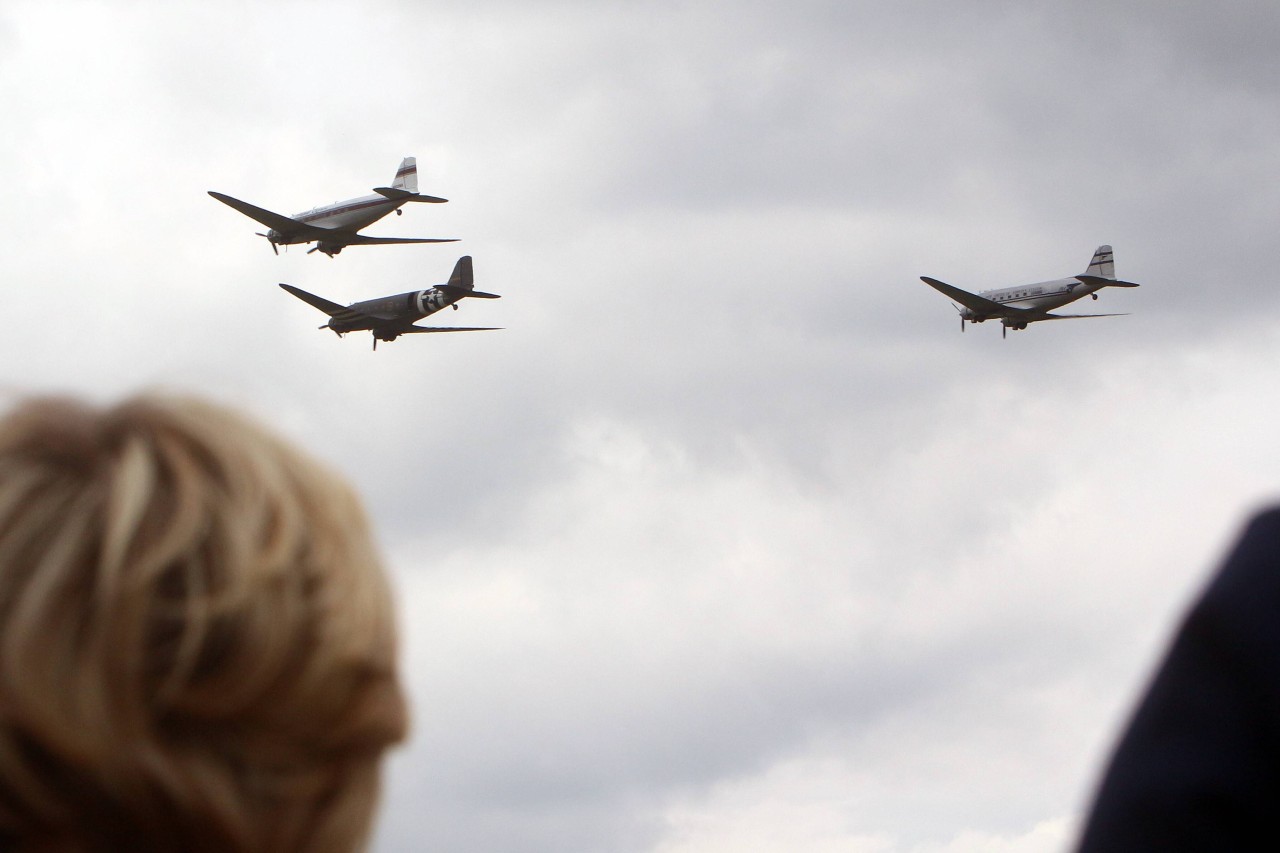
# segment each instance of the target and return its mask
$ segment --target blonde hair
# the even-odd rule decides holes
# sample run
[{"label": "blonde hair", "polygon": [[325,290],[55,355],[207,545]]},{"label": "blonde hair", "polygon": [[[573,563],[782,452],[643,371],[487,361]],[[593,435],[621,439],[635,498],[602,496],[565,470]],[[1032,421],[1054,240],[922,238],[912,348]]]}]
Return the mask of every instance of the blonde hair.
[{"label": "blonde hair", "polygon": [[191,399],[140,397],[103,410],[58,397],[26,401],[0,422],[0,849],[76,851],[295,851],[345,853],[363,847],[376,806],[380,757],[406,733],[406,711],[396,671],[393,618],[385,579],[358,500],[337,477],[253,424],[222,408]]}]

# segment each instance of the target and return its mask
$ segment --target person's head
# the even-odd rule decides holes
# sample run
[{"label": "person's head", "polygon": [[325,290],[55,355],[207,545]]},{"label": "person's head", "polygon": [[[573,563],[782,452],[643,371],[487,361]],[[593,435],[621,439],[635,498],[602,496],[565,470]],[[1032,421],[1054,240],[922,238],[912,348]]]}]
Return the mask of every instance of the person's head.
[{"label": "person's head", "polygon": [[352,851],[364,845],[376,803],[380,759],[405,734],[406,711],[396,669],[395,635],[389,591],[358,500],[335,475],[245,419],[219,407],[189,399],[142,397],[102,410],[63,398],[30,399],[0,419],[0,850],[130,851]]}]

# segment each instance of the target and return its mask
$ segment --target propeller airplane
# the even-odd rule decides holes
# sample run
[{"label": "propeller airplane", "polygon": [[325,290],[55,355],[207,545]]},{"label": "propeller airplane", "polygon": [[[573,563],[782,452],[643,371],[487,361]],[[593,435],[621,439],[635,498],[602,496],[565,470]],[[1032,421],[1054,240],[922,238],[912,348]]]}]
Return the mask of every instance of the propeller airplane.
[{"label": "propeller airplane", "polygon": [[278,246],[315,242],[316,246],[308,250],[308,254],[319,250],[332,258],[349,245],[456,242],[456,238],[418,238],[372,237],[356,233],[391,213],[402,214],[400,207],[408,202],[431,203],[446,203],[447,199],[417,193],[417,169],[415,157],[406,157],[402,162],[390,187],[374,187],[374,194],[326,205],[289,217],[256,206],[216,191],[209,191],[210,196],[268,227],[268,232],[256,234],[268,239],[275,254],[279,254]]},{"label": "propeller airplane", "polygon": [[1097,299],[1097,291],[1105,287],[1139,287],[1137,283],[1115,279],[1112,247],[1104,244],[1096,250],[1085,273],[1061,279],[995,290],[981,291],[975,294],[926,276],[921,277],[922,281],[958,303],[962,333],[967,322],[980,323],[990,319],[999,319],[1002,325],[1002,337],[1006,337],[1008,329],[1023,330],[1032,322],[1123,315],[1119,314],[1055,314],[1050,311],[1087,296]]},{"label": "propeller airplane", "polygon": [[469,298],[497,299],[500,295],[475,291],[472,258],[466,255],[457,261],[448,283],[424,289],[355,303],[345,307],[285,283],[278,285],[296,297],[329,315],[331,320],[318,328],[332,330],[340,337],[351,331],[372,331],[375,352],[379,340],[391,342],[402,334],[495,330],[499,327],[426,327],[414,325],[416,321],[449,306],[457,310],[460,299]]}]

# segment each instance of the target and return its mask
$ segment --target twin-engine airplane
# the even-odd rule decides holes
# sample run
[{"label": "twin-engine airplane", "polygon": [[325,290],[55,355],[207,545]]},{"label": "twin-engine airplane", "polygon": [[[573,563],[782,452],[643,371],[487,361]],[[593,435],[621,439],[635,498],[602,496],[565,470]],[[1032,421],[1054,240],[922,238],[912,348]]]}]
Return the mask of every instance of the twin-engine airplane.
[{"label": "twin-engine airplane", "polygon": [[370,225],[393,211],[400,215],[402,205],[409,202],[446,203],[447,199],[419,194],[415,157],[406,157],[402,162],[390,187],[374,187],[374,194],[338,202],[289,217],[266,210],[216,191],[208,191],[212,197],[268,227],[268,233],[257,233],[269,240],[274,252],[278,253],[278,246],[314,242],[316,246],[308,250],[308,254],[318,250],[332,257],[350,245],[454,242],[457,238],[419,238],[373,237],[357,234],[359,230]]},{"label": "twin-engine airplane", "polygon": [[402,334],[493,330],[499,327],[424,327],[414,325],[415,321],[450,306],[457,310],[457,302],[466,297],[496,299],[499,295],[474,290],[472,257],[464,256],[457,261],[448,283],[429,288],[351,304],[345,307],[282,282],[280,287],[330,316],[329,322],[319,328],[333,330],[340,338],[348,332],[368,330],[372,332],[375,352],[379,340],[392,341]]},{"label": "twin-engine airplane", "polygon": [[1002,337],[1007,336],[1008,329],[1024,330],[1029,323],[1048,320],[1111,316],[1122,316],[1118,314],[1054,314],[1049,311],[1089,295],[1096,301],[1097,291],[1105,287],[1138,287],[1137,283],[1115,279],[1112,246],[1104,245],[1097,248],[1085,273],[1067,278],[978,293],[974,294],[929,277],[921,277],[924,282],[958,303],[962,333],[966,322],[980,323],[990,319],[999,319],[1002,324]]}]

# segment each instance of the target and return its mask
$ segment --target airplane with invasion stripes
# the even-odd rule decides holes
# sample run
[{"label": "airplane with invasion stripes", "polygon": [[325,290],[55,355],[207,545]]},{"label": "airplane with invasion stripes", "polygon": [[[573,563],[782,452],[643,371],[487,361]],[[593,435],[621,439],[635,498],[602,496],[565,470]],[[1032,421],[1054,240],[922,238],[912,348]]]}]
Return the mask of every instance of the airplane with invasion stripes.
[{"label": "airplane with invasion stripes", "polygon": [[1050,311],[1087,296],[1097,299],[1097,291],[1105,287],[1139,287],[1137,283],[1115,279],[1113,251],[1111,245],[1102,245],[1096,250],[1085,273],[1061,279],[995,290],[981,291],[975,294],[923,275],[922,281],[955,301],[960,315],[962,333],[967,322],[981,323],[989,319],[1000,319],[1003,338],[1009,329],[1024,330],[1029,323],[1050,320],[1113,316],[1122,314],[1055,314]]},{"label": "airplane with invasion stripes", "polygon": [[426,327],[414,325],[416,321],[449,306],[457,311],[459,301],[464,298],[497,299],[500,295],[475,291],[472,257],[464,256],[457,261],[448,283],[425,289],[354,303],[345,307],[285,283],[279,283],[281,288],[330,316],[330,320],[319,328],[332,330],[340,337],[351,331],[372,331],[375,352],[379,340],[391,342],[402,334],[494,330],[499,327]]},{"label": "airplane with invasion stripes", "polygon": [[374,194],[326,205],[289,217],[256,206],[216,191],[208,191],[212,197],[268,227],[268,233],[257,232],[269,241],[274,252],[279,255],[278,246],[316,242],[316,246],[308,250],[308,254],[319,250],[332,258],[349,245],[456,242],[456,238],[419,238],[371,237],[356,233],[392,212],[401,215],[400,207],[408,202],[431,203],[446,203],[447,199],[418,193],[418,181],[415,157],[406,157],[402,162],[390,187],[374,187]]}]

